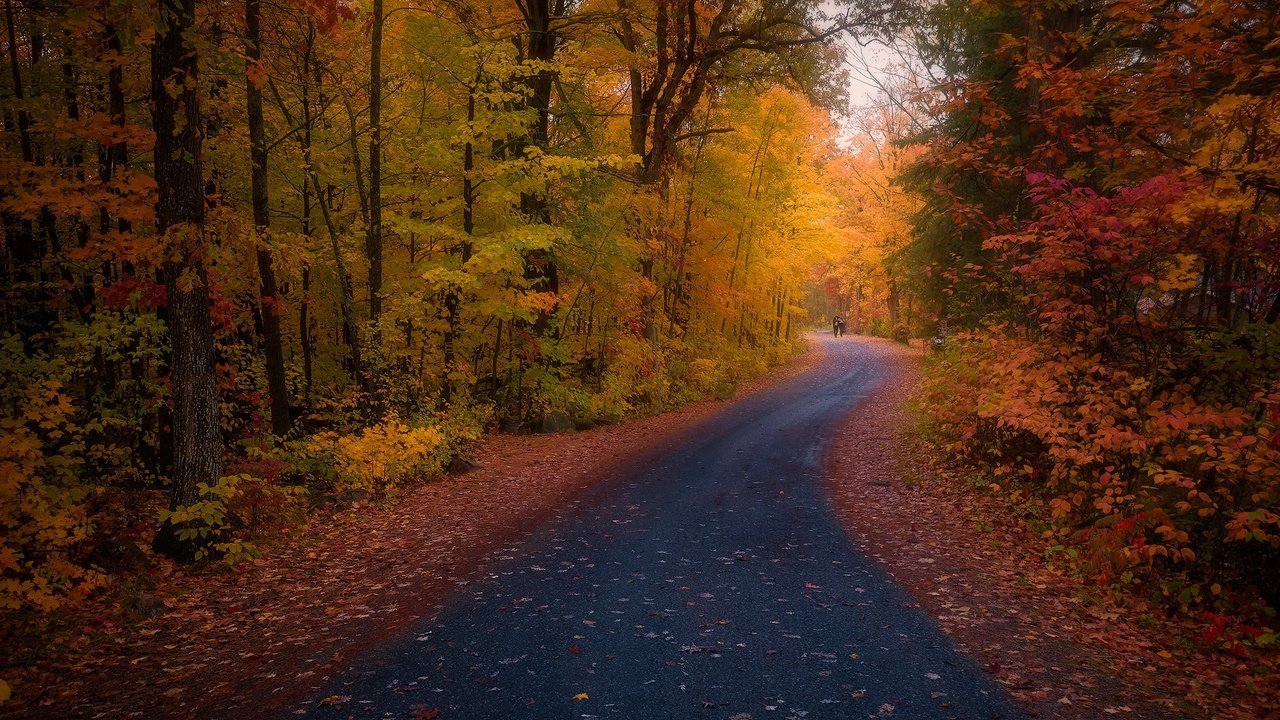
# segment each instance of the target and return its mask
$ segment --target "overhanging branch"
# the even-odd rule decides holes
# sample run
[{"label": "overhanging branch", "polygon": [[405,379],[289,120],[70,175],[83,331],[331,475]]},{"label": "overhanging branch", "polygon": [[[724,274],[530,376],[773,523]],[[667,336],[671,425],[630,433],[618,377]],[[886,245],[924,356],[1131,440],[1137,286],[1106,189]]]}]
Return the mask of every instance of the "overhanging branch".
[{"label": "overhanging branch", "polygon": [[672,142],[679,142],[696,137],[734,132],[736,128],[726,127],[720,127],[718,128],[710,128],[684,133],[677,135],[672,138]]}]

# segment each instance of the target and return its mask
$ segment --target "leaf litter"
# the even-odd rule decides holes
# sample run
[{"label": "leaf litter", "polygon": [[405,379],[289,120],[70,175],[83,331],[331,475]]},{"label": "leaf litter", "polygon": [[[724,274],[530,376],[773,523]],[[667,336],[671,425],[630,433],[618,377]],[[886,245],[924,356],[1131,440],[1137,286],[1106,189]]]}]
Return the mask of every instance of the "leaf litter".
[{"label": "leaf litter", "polygon": [[[1119,605],[1115,599],[1097,595],[1044,559],[1044,543],[999,497],[970,490],[956,467],[925,443],[907,410],[907,401],[920,373],[920,351],[898,345],[898,357],[886,382],[859,405],[835,436],[827,456],[828,483],[838,515],[858,545],[882,563],[956,643],[959,650],[971,654],[1033,717],[1072,720],[1118,717],[1151,720],[1210,717],[1220,720],[1253,720],[1280,717],[1280,675],[1273,667],[1259,678],[1237,658],[1194,642],[1202,629],[1187,621]],[[1236,675],[1253,678],[1252,688],[1237,686]]]}]

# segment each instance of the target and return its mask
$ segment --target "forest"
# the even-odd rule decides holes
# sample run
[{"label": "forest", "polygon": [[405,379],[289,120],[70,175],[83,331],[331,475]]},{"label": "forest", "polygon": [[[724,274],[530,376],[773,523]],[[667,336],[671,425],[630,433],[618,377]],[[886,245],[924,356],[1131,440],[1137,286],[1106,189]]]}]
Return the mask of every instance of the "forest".
[{"label": "forest", "polygon": [[939,74],[919,111],[921,154],[899,177],[920,199],[903,262],[922,271],[912,275],[914,291],[960,336],[923,384],[922,401],[944,442],[981,468],[994,491],[1028,498],[1055,551],[1077,560],[1088,582],[1149,598],[1153,604],[1205,620],[1204,638],[1242,656],[1276,644],[1274,609],[1280,602],[1280,172],[1280,7],[1268,2],[946,3],[935,8],[935,34],[921,44]]},{"label": "forest", "polygon": [[133,537],[178,560],[249,555],[259,525],[282,522],[314,496],[385,491],[437,471],[484,429],[542,430],[618,420],[720,393],[789,355],[809,316],[805,300],[814,267],[831,264],[851,222],[837,211],[842,157],[829,111],[843,98],[838,57],[825,39],[885,12],[861,7],[827,20],[812,3],[756,7],[613,3],[377,4],[236,2],[8,3],[3,206],[6,254],[3,329],[4,604],[47,609],[94,588],[102,579],[87,554]]},{"label": "forest", "polygon": [[1203,642],[1237,658],[1275,657],[1280,564],[1280,6],[1266,0],[204,0],[3,0],[5,64],[0,81],[0,607],[5,639],[28,647],[58,614],[130,587],[136,568],[160,561],[222,573],[262,559],[317,513],[378,500],[468,466],[470,448],[488,436],[584,431],[720,398],[805,351],[805,334],[844,313],[853,332],[931,347],[914,403],[921,430],[983,492],[998,496],[1042,533],[1045,550],[1089,585],[1133,597],[1204,625]]}]

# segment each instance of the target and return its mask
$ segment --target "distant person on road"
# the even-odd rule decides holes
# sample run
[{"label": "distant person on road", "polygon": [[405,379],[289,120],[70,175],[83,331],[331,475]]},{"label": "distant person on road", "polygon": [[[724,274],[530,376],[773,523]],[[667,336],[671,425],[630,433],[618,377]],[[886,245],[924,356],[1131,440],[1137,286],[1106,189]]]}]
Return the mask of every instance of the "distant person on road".
[{"label": "distant person on road", "polygon": [[841,315],[837,315],[833,317],[833,333],[835,337],[839,337],[844,333],[845,327],[845,318]]}]

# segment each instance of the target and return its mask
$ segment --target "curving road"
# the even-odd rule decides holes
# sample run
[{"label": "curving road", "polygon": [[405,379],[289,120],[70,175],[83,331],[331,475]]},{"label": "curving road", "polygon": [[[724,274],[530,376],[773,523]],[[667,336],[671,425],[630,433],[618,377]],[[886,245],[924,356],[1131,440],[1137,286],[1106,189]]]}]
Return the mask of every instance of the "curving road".
[{"label": "curving road", "polygon": [[1020,717],[1009,698],[966,655],[960,654],[882,567],[852,543],[831,512],[820,472],[824,449],[843,418],[893,370],[877,343],[818,335],[827,357],[814,370],[732,404],[649,468],[605,483],[582,497],[548,524],[492,559],[486,579],[458,593],[439,614],[371,655],[357,658],[317,696],[294,710],[316,717],[481,719],[552,718],[957,718],[968,720]]}]

